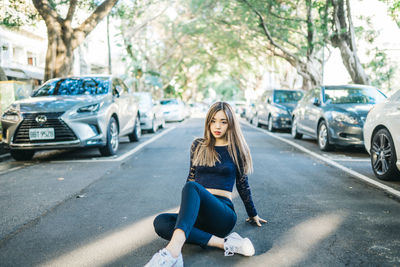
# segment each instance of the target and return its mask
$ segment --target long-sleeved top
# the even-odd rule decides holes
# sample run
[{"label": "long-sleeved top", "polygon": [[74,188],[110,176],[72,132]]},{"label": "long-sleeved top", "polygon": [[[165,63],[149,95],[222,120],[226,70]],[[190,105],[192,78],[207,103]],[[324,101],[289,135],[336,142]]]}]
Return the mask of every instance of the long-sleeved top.
[{"label": "long-sleeved top", "polygon": [[257,212],[252,199],[250,187],[248,181],[248,177],[243,170],[239,170],[233,160],[228,151],[228,146],[215,146],[215,149],[219,156],[220,162],[217,161],[213,167],[203,166],[193,166],[193,155],[196,148],[202,140],[200,139],[195,139],[191,147],[190,160],[190,170],[186,181],[194,181],[200,184],[206,188],[219,189],[232,192],[235,181],[237,190],[243,202],[249,217],[253,217],[257,215]]}]

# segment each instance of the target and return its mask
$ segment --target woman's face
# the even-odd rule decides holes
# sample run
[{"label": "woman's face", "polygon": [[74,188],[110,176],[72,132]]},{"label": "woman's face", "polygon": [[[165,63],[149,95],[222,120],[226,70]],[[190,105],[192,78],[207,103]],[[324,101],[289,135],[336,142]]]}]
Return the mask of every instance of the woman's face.
[{"label": "woman's face", "polygon": [[225,135],[228,128],[228,121],[224,111],[221,110],[217,112],[212,119],[210,125],[210,130],[215,139],[225,139]]}]

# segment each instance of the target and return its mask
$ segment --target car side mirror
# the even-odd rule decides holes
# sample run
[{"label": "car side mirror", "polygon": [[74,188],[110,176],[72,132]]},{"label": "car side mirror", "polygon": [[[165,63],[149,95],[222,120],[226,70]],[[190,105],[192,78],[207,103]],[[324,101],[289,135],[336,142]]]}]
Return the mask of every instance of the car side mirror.
[{"label": "car side mirror", "polygon": [[318,98],[316,97],[314,97],[312,101],[313,105],[318,106],[320,106],[320,102]]}]

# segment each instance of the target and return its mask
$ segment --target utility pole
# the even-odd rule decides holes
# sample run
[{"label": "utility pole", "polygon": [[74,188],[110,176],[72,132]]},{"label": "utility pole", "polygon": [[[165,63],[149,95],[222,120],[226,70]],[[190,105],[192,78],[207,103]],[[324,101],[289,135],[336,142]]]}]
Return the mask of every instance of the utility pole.
[{"label": "utility pole", "polygon": [[107,37],[108,53],[108,74],[112,74],[112,70],[111,57],[111,52],[110,39],[109,22],[109,15],[107,15]]}]

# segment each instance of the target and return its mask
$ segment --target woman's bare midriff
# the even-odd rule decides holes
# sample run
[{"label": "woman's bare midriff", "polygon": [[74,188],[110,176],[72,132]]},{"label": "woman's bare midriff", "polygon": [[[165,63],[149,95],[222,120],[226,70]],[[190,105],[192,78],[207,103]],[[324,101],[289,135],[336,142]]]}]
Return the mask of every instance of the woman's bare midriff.
[{"label": "woman's bare midriff", "polygon": [[232,192],[224,190],[219,189],[207,188],[205,189],[208,190],[211,194],[219,196],[225,197],[231,200],[232,200]]}]

